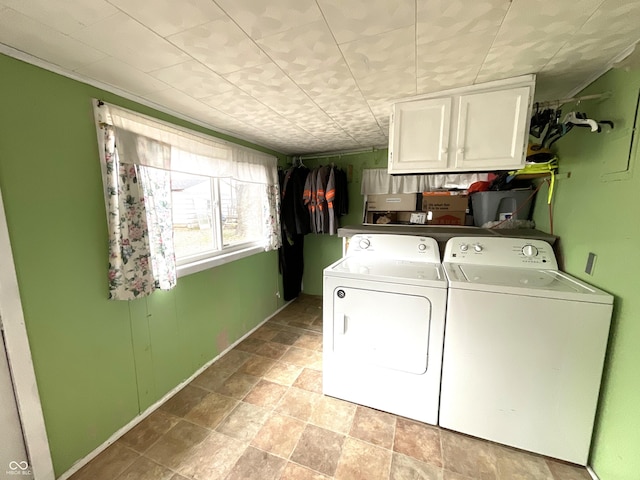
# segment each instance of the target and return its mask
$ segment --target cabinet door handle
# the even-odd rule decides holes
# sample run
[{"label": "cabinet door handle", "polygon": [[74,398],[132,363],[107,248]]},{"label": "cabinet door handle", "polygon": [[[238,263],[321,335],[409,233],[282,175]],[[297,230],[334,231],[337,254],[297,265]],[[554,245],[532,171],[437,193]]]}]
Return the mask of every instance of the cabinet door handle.
[{"label": "cabinet door handle", "polygon": [[457,153],[462,155],[463,154],[465,153],[465,148],[458,148]]},{"label": "cabinet door handle", "polygon": [[442,154],[446,155],[448,151],[448,148],[447,147],[443,147],[441,150]]}]

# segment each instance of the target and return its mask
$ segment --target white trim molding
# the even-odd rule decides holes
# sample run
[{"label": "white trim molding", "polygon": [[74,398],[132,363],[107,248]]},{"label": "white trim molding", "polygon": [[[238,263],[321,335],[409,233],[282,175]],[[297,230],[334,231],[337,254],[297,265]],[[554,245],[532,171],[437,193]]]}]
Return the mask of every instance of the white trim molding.
[{"label": "white trim molding", "polygon": [[590,466],[586,466],[586,468],[589,474],[592,478],[594,480],[599,480],[599,478],[595,472]]},{"label": "white trim molding", "polygon": [[25,441],[25,446],[35,480],[51,480],[55,478],[44,420],[28,339],[15,269],[1,191],[0,192],[0,314],[2,318],[8,361],[14,385],[14,390]]}]

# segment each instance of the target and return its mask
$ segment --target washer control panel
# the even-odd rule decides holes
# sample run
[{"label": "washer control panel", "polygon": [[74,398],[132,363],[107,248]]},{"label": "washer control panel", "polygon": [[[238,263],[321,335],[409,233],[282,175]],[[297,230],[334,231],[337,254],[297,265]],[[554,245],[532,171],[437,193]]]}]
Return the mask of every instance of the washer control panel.
[{"label": "washer control panel", "polygon": [[512,267],[525,267],[549,269],[558,269],[557,262],[551,244],[541,240],[504,237],[453,237],[446,243],[443,262]]},{"label": "washer control panel", "polygon": [[400,260],[419,261],[436,263],[440,263],[440,255],[438,245],[434,238],[428,237],[409,235],[385,234],[357,234],[350,238],[346,256],[360,255],[375,256]]}]

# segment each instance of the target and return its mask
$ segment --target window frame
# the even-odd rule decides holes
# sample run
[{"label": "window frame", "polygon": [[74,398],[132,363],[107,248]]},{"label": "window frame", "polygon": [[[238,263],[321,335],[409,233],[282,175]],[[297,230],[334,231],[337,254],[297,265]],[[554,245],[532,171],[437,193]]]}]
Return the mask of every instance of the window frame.
[{"label": "window frame", "polygon": [[[196,254],[186,256],[179,258],[176,254],[176,272],[178,278],[224,264],[265,251],[260,240],[243,241],[231,244],[225,245],[224,241],[221,194],[220,184],[221,178],[202,175],[209,179],[211,192],[211,203],[212,225],[214,240],[214,244],[220,245],[220,249],[213,249],[204,251]],[[264,229],[264,223],[261,228]]]}]

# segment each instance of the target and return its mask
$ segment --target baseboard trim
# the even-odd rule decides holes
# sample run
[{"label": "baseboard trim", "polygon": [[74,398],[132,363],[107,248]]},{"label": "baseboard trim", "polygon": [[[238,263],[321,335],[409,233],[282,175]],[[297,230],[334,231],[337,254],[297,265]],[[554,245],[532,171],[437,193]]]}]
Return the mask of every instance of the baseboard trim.
[{"label": "baseboard trim", "polygon": [[170,398],[176,394],[205,370],[231,350],[290,304],[293,300],[287,302],[266,318],[255,327],[237,340],[218,355],[198,369],[188,378],[169,391],[159,400],[135,417],[128,423],[118,430],[103,443],[84,457],[76,462],[73,466],[61,475],[57,480],[66,480],[105,450],[116,441],[142,421],[157,409]]},{"label": "baseboard trim", "polygon": [[594,480],[599,480],[599,478],[592,468],[593,467],[587,466],[586,467],[586,468],[588,472],[592,478]]}]

